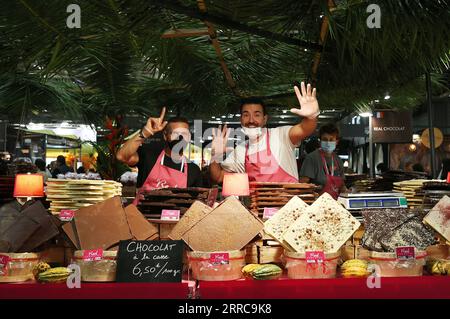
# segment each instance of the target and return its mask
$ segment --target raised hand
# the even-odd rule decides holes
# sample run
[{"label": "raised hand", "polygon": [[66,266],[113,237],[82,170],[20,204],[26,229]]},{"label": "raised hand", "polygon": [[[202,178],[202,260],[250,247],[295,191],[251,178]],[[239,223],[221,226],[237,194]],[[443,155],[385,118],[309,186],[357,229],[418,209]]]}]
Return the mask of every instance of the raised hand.
[{"label": "raised hand", "polygon": [[164,117],[166,112],[166,108],[164,106],[159,117],[157,118],[150,117],[144,127],[145,135],[148,133],[152,135],[163,130],[167,124],[167,121],[164,121]]},{"label": "raised hand", "polygon": [[228,129],[226,123],[222,128],[221,124],[217,129],[213,129],[213,138],[211,146],[211,152],[212,157],[220,157],[225,153],[227,152],[227,144],[230,133],[230,129],[229,128]]},{"label": "raised hand", "polygon": [[316,90],[315,88],[311,90],[311,86],[309,83],[305,89],[305,83],[301,81],[301,90],[296,86],[293,87],[295,92],[301,108],[299,109],[293,107],[290,111],[293,113],[306,118],[313,119],[317,117],[320,113],[318,102],[316,96]]}]

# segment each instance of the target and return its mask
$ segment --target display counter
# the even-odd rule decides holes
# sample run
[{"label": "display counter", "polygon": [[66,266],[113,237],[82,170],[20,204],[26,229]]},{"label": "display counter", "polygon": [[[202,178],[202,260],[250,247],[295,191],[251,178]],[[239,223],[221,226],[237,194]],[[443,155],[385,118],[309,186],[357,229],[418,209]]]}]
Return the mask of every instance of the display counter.
[{"label": "display counter", "polygon": [[288,279],[270,280],[242,280],[227,282],[200,282],[199,289],[200,299],[334,299],[338,298],[345,299],[450,299],[450,277],[421,276],[423,277],[381,278],[381,288],[368,288],[366,278],[309,279],[297,280]]},{"label": "display counter", "polygon": [[70,289],[64,284],[40,284],[36,283],[14,284],[0,284],[0,299],[189,299],[195,297],[201,299],[450,299],[450,277],[423,276],[421,277],[381,278],[381,288],[368,288],[365,278],[310,279],[298,280],[287,279],[271,280],[242,280],[223,282],[214,282],[200,281],[195,295],[192,291],[192,282],[172,283],[82,283],[80,289]]},{"label": "display counter", "polygon": [[187,282],[181,283],[82,283],[80,288],[69,289],[65,283],[43,284],[35,283],[13,284],[0,284],[0,299],[187,299],[189,296],[189,286]]}]

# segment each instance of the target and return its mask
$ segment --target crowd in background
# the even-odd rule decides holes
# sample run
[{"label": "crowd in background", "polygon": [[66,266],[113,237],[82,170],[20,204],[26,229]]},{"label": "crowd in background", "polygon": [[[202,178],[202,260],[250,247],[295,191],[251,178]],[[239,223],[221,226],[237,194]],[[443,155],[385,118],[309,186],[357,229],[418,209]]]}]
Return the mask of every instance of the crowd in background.
[{"label": "crowd in background", "polygon": [[35,160],[34,164],[19,158],[14,160],[9,156],[4,155],[0,159],[0,175],[10,175],[9,166],[14,165],[20,165],[26,167],[19,173],[35,173],[40,174],[44,176],[44,181],[47,181],[48,178],[56,178],[60,174],[72,173],[76,173],[80,174],[87,173],[83,166],[80,167],[75,171],[73,167],[67,165],[66,159],[63,155],[59,155],[56,160],[47,165],[45,161],[39,158]]}]

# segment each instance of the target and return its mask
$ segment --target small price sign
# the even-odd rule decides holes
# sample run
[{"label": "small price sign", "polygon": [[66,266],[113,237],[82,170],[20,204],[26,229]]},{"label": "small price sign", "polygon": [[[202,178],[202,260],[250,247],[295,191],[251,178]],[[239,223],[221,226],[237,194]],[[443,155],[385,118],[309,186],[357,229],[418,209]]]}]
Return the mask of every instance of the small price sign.
[{"label": "small price sign", "polygon": [[405,246],[407,247],[397,247],[396,250],[396,255],[398,260],[408,260],[415,259],[415,247],[409,246]]},{"label": "small price sign", "polygon": [[74,210],[61,210],[60,214],[59,215],[59,219],[64,222],[68,222],[73,220],[75,212]]},{"label": "small price sign", "polygon": [[265,207],[263,213],[263,219],[269,219],[278,212],[278,208],[269,207]]},{"label": "small price sign", "polygon": [[308,251],[306,252],[305,253],[306,261],[308,264],[319,263],[324,263],[325,259],[325,255],[323,251]]},{"label": "small price sign", "polygon": [[95,250],[85,250],[83,254],[83,260],[86,261],[98,261],[103,259],[103,250],[101,249],[97,249]]},{"label": "small price sign", "polygon": [[6,255],[0,255],[0,275],[6,275],[9,261],[10,261],[10,257]]},{"label": "small price sign", "polygon": [[211,253],[210,256],[210,263],[214,265],[220,265],[229,264],[229,253]]},{"label": "small price sign", "polygon": [[180,217],[180,210],[162,210],[161,219],[161,220],[174,221],[179,221]]}]

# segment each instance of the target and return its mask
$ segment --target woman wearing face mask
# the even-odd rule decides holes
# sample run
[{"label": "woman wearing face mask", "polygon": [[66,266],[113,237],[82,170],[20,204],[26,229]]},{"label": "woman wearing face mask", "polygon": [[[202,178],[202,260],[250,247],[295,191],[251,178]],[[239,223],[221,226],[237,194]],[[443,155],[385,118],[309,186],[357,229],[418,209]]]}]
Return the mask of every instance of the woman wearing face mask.
[{"label": "woman wearing face mask", "polygon": [[[145,126],[140,130],[139,134],[130,139],[122,146],[117,155],[117,159],[131,166],[138,166],[138,172],[137,184],[138,192],[134,204],[138,204],[139,195],[143,191],[171,187],[185,188],[188,187],[202,187],[202,181],[200,168],[195,164],[188,161],[183,152],[190,140],[189,124],[187,120],[183,118],[174,118],[164,121],[165,107],[159,118],[149,118]],[[146,139],[161,131],[163,132],[164,143],[156,142],[152,142],[143,144]]]},{"label": "woman wearing face mask", "polygon": [[339,139],[339,130],[332,122],[321,127],[319,131],[320,139],[320,148],[307,155],[302,165],[300,172],[300,181],[305,182],[310,182],[322,186],[322,192],[328,192],[333,198],[337,199],[340,193],[346,191],[344,180],[344,166],[341,160],[335,152],[336,147]]}]

